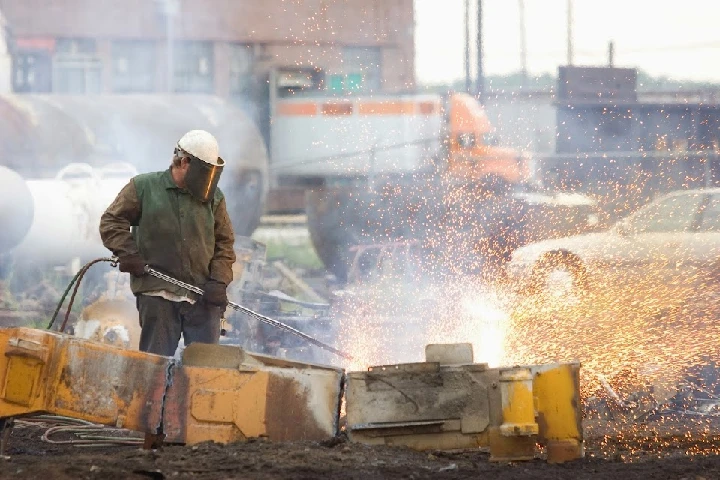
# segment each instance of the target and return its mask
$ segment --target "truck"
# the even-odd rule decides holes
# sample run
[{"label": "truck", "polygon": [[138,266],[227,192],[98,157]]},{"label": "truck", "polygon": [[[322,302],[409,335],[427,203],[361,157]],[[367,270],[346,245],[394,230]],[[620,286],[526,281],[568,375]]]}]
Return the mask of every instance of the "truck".
[{"label": "truck", "polygon": [[396,177],[409,174],[431,174],[480,181],[493,177],[512,184],[527,182],[530,178],[529,157],[513,149],[500,147],[492,137],[492,128],[485,112],[473,96],[465,93],[453,93],[446,96],[425,94],[416,95],[331,97],[294,97],[280,99],[275,103],[270,145],[273,171],[279,186],[288,185],[330,186],[365,181],[371,184],[377,178]]},{"label": "truck", "polygon": [[[424,252],[445,260],[445,268],[466,262],[463,271],[483,269],[488,260],[507,257],[508,251],[523,242],[539,238],[576,233],[587,228],[595,206],[590,199],[570,194],[563,196],[540,194],[534,186],[534,158],[525,152],[499,145],[486,111],[474,96],[461,92],[444,94],[351,95],[333,96],[313,88],[313,76],[307,75],[304,83],[288,73],[276,72],[271,76],[270,121],[266,129],[269,146],[271,187],[268,202],[268,210],[306,213],[312,243],[329,271],[344,283],[353,262],[351,250],[358,245],[413,240],[419,241]],[[553,215],[556,220],[551,227],[546,220]],[[507,241],[505,245],[498,245],[500,237]],[[521,217],[531,220],[521,226]]]}]

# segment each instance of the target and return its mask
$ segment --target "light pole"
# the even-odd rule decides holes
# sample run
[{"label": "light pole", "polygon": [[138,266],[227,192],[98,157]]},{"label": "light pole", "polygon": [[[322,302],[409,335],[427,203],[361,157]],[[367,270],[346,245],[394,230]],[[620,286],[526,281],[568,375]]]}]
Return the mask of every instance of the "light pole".
[{"label": "light pole", "polygon": [[174,89],[174,19],[178,14],[180,9],[179,0],[156,0],[165,18],[166,36],[166,83],[168,93],[173,93]]},{"label": "light pole", "polygon": [[485,87],[483,63],[483,42],[482,29],[483,23],[482,0],[477,0],[477,20],[476,43],[476,66],[477,70],[476,75],[477,75],[476,84],[476,95],[479,101],[482,102],[484,97],[484,89]]},{"label": "light pole", "polygon": [[521,64],[522,86],[527,87],[528,70],[527,69],[527,52],[526,29],[525,4],[523,0],[519,0],[520,33],[520,46]]},{"label": "light pole", "polygon": [[573,58],[574,54],[573,49],[573,0],[567,0],[567,62],[568,66],[573,66]]}]

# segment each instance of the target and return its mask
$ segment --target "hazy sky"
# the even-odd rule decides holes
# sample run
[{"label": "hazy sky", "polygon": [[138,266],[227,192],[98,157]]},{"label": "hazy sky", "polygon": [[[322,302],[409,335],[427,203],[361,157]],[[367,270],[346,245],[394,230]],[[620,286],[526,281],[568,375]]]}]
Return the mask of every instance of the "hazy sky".
[{"label": "hazy sky", "polygon": [[[615,63],[619,66],[637,66],[653,74],[661,74],[680,79],[720,81],[720,0],[655,0],[573,0],[575,64],[594,65],[607,62],[607,47],[610,40],[615,41]],[[429,83],[453,80],[464,77],[464,0],[415,0],[416,14],[416,69],[418,82]],[[555,72],[558,65],[565,64],[567,56],[567,0],[524,0],[527,34],[528,68],[531,73]],[[519,0],[483,0],[484,67],[486,74],[501,74],[520,70],[520,37]],[[473,20],[477,0],[471,0]],[[472,52],[471,63],[476,58]]]}]

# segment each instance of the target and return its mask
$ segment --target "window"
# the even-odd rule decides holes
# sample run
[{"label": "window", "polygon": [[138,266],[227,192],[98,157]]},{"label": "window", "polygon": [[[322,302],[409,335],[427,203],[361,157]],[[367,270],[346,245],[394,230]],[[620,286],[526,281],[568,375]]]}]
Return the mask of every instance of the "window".
[{"label": "window", "polygon": [[96,93],[100,93],[101,89],[101,78],[102,64],[99,59],[88,57],[74,57],[56,57],[53,62],[53,92],[58,93],[79,94]]},{"label": "window", "polygon": [[705,232],[720,232],[720,195],[713,195],[703,212],[699,230]]},{"label": "window", "polygon": [[658,203],[652,204],[637,212],[631,219],[630,224],[634,233],[646,233],[679,232],[688,231],[692,228],[705,195],[699,194],[688,194],[670,197]]},{"label": "window", "polygon": [[347,89],[350,91],[361,91],[363,87],[363,78],[361,74],[348,74],[347,77]]},{"label": "window", "polygon": [[240,94],[248,94],[252,88],[254,64],[255,60],[252,46],[244,44],[230,44],[230,93],[235,95]]},{"label": "window", "polygon": [[632,125],[631,117],[620,114],[605,114],[602,118],[598,128],[601,135],[607,137],[619,137],[626,136],[630,133]]},{"label": "window", "polygon": [[155,42],[149,41],[115,41],[112,45],[113,85],[113,91],[120,93],[143,92],[151,92],[155,90],[156,70],[157,59]]},{"label": "window", "polygon": [[58,93],[82,94],[91,93],[99,93],[101,89],[101,80],[102,62],[96,56],[96,43],[94,39],[72,38],[57,38],[52,68],[52,91]]},{"label": "window", "polygon": [[344,76],[340,75],[330,75],[328,85],[330,91],[337,92],[342,92],[344,89]]},{"label": "window", "polygon": [[460,147],[464,149],[472,149],[475,145],[475,135],[472,133],[460,133],[457,137],[457,142]]},{"label": "window", "polygon": [[174,91],[184,93],[211,93],[214,91],[213,56],[213,46],[211,42],[191,42],[180,42],[175,47],[174,68]]},{"label": "window", "polygon": [[348,78],[348,90],[353,90],[366,92],[375,91],[379,91],[381,86],[381,64],[382,52],[379,47],[346,47],[343,52],[343,62],[346,74]]},{"label": "window", "polygon": [[51,57],[49,53],[37,51],[32,52],[19,52],[14,55],[13,60],[13,88],[15,92],[40,92],[47,93],[51,91],[52,72]]}]

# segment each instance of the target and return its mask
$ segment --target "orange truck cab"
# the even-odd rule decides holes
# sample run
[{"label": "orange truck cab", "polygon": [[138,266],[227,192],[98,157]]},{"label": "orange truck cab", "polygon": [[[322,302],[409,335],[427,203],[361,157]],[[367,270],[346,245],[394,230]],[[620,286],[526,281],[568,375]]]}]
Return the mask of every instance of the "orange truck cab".
[{"label": "orange truck cab", "polygon": [[448,173],[449,177],[471,180],[484,180],[495,177],[512,184],[522,183],[530,179],[530,168],[528,160],[521,153],[514,149],[495,146],[491,134],[493,129],[485,111],[475,98],[465,93],[455,93],[450,96],[449,105],[449,144]]}]

